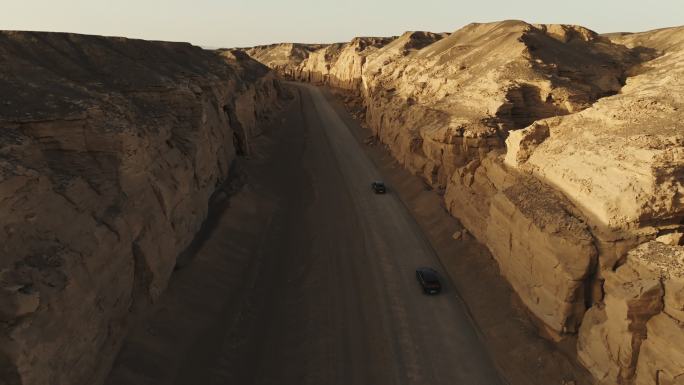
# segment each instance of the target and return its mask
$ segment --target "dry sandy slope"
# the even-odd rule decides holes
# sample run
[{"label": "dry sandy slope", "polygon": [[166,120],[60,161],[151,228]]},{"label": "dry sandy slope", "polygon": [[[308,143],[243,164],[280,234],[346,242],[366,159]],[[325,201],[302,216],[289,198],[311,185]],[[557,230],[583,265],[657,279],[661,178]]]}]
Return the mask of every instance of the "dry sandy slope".
[{"label": "dry sandy slope", "polygon": [[190,243],[206,217],[210,197],[232,175],[231,164],[235,156],[248,153],[250,137],[259,133],[255,122],[267,115],[277,97],[276,82],[268,69],[239,53],[224,58],[189,44],[157,42],[57,33],[0,32],[0,219],[0,382],[11,384],[95,384],[111,364],[131,318],[164,291],[177,257]]}]

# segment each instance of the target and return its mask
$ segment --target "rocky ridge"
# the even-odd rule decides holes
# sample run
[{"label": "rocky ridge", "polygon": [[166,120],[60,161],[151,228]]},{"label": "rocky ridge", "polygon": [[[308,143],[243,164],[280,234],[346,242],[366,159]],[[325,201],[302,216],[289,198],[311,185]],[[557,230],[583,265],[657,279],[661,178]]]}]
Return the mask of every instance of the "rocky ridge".
[{"label": "rocky ridge", "polygon": [[[448,210],[490,249],[503,274],[549,336],[556,339],[579,334],[578,350],[581,361],[602,382],[616,384],[673,383],[684,370],[680,361],[665,357],[665,352],[676,355],[682,352],[661,343],[681,329],[681,321],[667,312],[668,306],[657,305],[660,297],[670,298],[665,278],[644,280],[634,265],[657,249],[662,261],[676,260],[681,251],[684,216],[684,143],[682,135],[682,62],[684,31],[681,27],[643,33],[602,36],[583,27],[564,25],[533,25],[515,20],[496,23],[471,24],[449,35],[414,31],[392,39],[358,38],[347,44],[332,44],[311,53],[289,74],[300,80],[318,82],[352,91],[363,106],[361,118],[401,164],[419,175],[443,195]],[[681,309],[674,299],[670,309]]]},{"label": "rocky ridge", "polygon": [[183,43],[170,43],[57,33],[0,32],[0,215],[3,219],[0,236],[0,383],[9,384],[98,384],[109,368],[132,318],[163,293],[180,253],[189,246],[207,215],[209,201],[232,176],[233,159],[249,154],[249,139],[260,133],[258,124],[269,117],[279,98],[279,87],[272,71],[238,51],[219,54]]},{"label": "rocky ridge", "polygon": [[324,47],[326,45],[319,44],[281,43],[283,44],[274,44],[254,47],[244,50],[249,56],[275,70],[282,75],[294,77],[298,67],[311,53]]}]

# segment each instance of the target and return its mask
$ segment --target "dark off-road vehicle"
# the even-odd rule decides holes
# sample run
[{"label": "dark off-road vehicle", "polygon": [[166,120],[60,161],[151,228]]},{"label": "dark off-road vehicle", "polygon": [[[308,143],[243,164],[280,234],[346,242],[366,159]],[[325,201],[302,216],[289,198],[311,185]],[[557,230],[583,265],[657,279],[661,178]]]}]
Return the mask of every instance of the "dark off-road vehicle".
[{"label": "dark off-road vehicle", "polygon": [[441,291],[442,287],[440,282],[438,273],[434,269],[427,267],[419,267],[416,271],[416,277],[423,290],[425,294],[437,294]]},{"label": "dark off-road vehicle", "polygon": [[371,183],[371,187],[374,193],[379,194],[385,194],[387,190],[385,185],[384,182],[380,181],[375,181]]}]

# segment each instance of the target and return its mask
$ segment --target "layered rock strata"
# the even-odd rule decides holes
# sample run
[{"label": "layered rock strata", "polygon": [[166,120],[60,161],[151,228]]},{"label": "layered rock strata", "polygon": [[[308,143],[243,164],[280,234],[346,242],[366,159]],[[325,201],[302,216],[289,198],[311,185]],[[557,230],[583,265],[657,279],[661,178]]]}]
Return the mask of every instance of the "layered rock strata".
[{"label": "layered rock strata", "polygon": [[258,134],[258,123],[270,113],[278,96],[277,82],[266,67],[239,53],[222,56],[184,43],[169,43],[57,33],[0,32],[0,218],[0,382],[7,384],[97,384],[112,362],[132,316],[163,293],[179,255],[190,243],[206,217],[211,196],[231,175],[231,164],[236,157],[249,152],[249,137]]}]

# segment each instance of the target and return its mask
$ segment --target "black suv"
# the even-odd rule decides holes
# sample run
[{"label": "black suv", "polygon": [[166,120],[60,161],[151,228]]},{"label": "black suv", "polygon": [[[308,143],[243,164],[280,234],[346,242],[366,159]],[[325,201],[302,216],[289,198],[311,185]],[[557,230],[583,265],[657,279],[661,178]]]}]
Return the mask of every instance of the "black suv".
[{"label": "black suv", "polygon": [[416,277],[423,290],[425,294],[438,294],[442,289],[438,273],[434,269],[427,267],[419,267],[416,271]]},{"label": "black suv", "polygon": [[375,181],[371,183],[371,187],[374,193],[378,194],[382,194],[386,193],[386,187],[383,181]]}]

